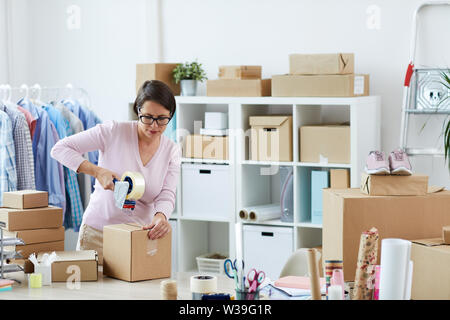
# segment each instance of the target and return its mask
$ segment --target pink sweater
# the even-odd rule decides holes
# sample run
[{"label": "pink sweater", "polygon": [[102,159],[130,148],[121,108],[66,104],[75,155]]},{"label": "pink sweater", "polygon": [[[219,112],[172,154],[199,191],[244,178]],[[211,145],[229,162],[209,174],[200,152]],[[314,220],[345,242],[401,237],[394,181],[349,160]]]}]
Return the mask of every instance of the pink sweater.
[{"label": "pink sweater", "polygon": [[149,224],[156,212],[162,212],[169,218],[175,206],[176,194],[176,188],[180,172],[181,150],[179,146],[168,138],[162,135],[159,147],[150,161],[144,167],[140,157],[138,143],[137,121],[123,122],[108,121],[103,124],[99,124],[90,129],[60,140],[52,149],[51,156],[68,168],[76,172],[82,162],[86,160],[82,155],[90,151],[99,150],[98,166],[111,170],[121,177],[125,171],[138,172],[142,174],[145,180],[145,191],[143,197],[136,202],[136,207],[134,211],[118,209],[115,205],[113,191],[104,189],[96,179],[95,190],[91,195],[89,204],[83,216],[83,222],[96,229],[102,230],[105,225],[135,222],[142,224]]}]

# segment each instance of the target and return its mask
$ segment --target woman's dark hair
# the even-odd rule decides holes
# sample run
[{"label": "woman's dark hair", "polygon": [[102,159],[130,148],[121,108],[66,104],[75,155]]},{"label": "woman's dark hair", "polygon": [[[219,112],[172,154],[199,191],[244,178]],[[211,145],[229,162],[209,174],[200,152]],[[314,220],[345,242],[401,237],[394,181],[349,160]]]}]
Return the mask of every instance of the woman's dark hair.
[{"label": "woman's dark hair", "polygon": [[161,105],[170,112],[170,117],[174,116],[176,109],[176,102],[173,94],[170,88],[166,84],[161,81],[157,80],[149,80],[145,81],[138,91],[136,99],[134,103],[134,111],[138,116],[138,111],[143,105],[146,101],[152,101],[157,103]]}]

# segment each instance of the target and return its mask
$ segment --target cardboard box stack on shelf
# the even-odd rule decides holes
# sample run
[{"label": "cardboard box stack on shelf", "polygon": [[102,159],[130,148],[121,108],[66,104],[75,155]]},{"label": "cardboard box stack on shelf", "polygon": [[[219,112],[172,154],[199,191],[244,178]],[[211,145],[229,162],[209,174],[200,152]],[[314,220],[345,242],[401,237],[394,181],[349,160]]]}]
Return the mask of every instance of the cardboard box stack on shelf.
[{"label": "cardboard box stack on shelf", "polygon": [[246,97],[271,96],[271,79],[262,79],[262,66],[219,66],[219,79],[207,80],[207,96],[227,96]]},{"label": "cardboard box stack on shelf", "polygon": [[176,84],[173,79],[172,70],[176,67],[178,63],[150,63],[146,64],[136,64],[136,93],[145,81],[150,80],[159,80],[167,84],[172,91],[174,95],[180,95],[180,84]]},{"label": "cardboard box stack on shelf", "polygon": [[354,53],[334,53],[330,54],[291,54],[289,57],[289,74],[272,76],[272,96],[281,97],[299,97],[303,96],[318,97],[342,97],[365,96],[369,95],[369,75],[365,74],[354,74]]},{"label": "cardboard box stack on shelf", "polygon": [[21,253],[25,260],[32,253],[46,252],[51,251],[63,251],[65,234],[63,225],[63,218],[62,209],[57,207],[48,205],[48,193],[44,191],[28,190],[8,192],[3,193],[3,206],[0,210],[0,221],[5,222],[6,226],[4,233],[4,237],[16,237],[20,238],[24,241],[25,245],[17,245],[15,250]]}]

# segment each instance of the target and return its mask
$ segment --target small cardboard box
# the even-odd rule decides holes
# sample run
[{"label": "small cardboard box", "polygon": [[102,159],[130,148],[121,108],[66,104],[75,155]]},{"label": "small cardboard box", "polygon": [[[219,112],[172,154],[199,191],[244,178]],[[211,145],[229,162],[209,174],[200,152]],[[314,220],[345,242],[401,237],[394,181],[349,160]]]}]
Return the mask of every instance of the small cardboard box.
[{"label": "small cardboard box", "polygon": [[354,53],[334,53],[332,54],[289,54],[289,73],[292,74],[306,75],[335,74],[350,74],[354,73]]},{"label": "small cardboard box", "polygon": [[229,156],[228,151],[229,142],[228,141],[228,136],[218,136],[196,135],[190,135],[185,137],[184,157],[189,158],[205,159],[228,160]]},{"label": "small cardboard box", "polygon": [[[450,191],[443,191],[432,193],[422,196],[371,196],[362,194],[358,188],[349,189],[323,189],[323,221],[322,236],[323,260],[344,260],[344,275],[345,281],[354,281],[361,233],[373,227],[377,228],[380,236],[379,249],[383,238],[398,238],[409,240],[441,237],[443,225],[450,225]],[[378,265],[381,250],[378,250]],[[417,268],[414,264],[414,274]]]},{"label": "small cardboard box", "polygon": [[242,65],[240,66],[219,66],[219,73],[218,75],[220,79],[261,79],[262,71],[262,66],[256,66]]},{"label": "small cardboard box", "polygon": [[44,207],[48,206],[48,194],[46,191],[28,190],[20,190],[22,191],[3,192],[3,207],[21,209]]},{"label": "small cardboard box", "polygon": [[141,226],[134,224],[119,224],[105,226],[103,230],[103,274],[115,278],[131,282],[170,277],[171,273],[171,232],[161,239],[151,240],[148,237],[149,230],[142,230]]},{"label": "small cardboard box", "polygon": [[271,115],[269,116],[253,116],[249,117],[249,123],[251,127],[250,160],[259,161],[293,161],[292,140],[292,116],[286,115]]},{"label": "small cardboard box", "polygon": [[369,95],[369,75],[362,75],[351,74],[347,75],[277,75],[272,77],[272,96],[277,97],[344,97],[365,96]]},{"label": "small cardboard box", "polygon": [[203,135],[194,134],[193,135],[189,135],[184,137],[184,148],[183,150],[185,159],[186,158],[196,158],[200,159],[202,158],[203,148]]},{"label": "small cardboard box", "polygon": [[413,240],[411,248],[411,259],[413,262],[413,276],[411,296],[412,300],[450,300],[450,273],[448,272],[450,265],[450,246],[445,244],[442,238]]},{"label": "small cardboard box", "polygon": [[389,175],[370,175],[363,172],[361,176],[361,183],[360,188],[363,193],[373,196],[396,195],[400,196],[403,195],[423,195],[427,194],[428,186],[428,175],[414,174],[409,176]]},{"label": "small cardboard box", "polygon": [[300,129],[300,162],[327,163],[350,163],[350,126],[346,125],[314,125],[312,126],[302,126]]},{"label": "small cardboard box", "polygon": [[9,231],[4,231],[3,233],[4,237],[19,238],[23,240],[26,245],[34,244],[38,243],[58,241],[64,241],[65,237],[65,228],[62,226],[58,228],[36,229],[29,230]]},{"label": "small cardboard box", "polygon": [[350,188],[350,177],[349,170],[347,169],[330,169],[330,188],[335,189],[343,189]]},{"label": "small cardboard box", "polygon": [[[58,257],[52,264],[52,282],[66,282],[69,277],[75,281],[98,281],[98,256],[96,250],[80,250],[78,251],[55,251]],[[37,257],[37,261],[41,261],[44,253],[40,253]]]},{"label": "small cardboard box", "polygon": [[[24,258],[28,258],[30,254],[34,253],[37,254],[41,252],[62,251],[64,251],[64,240],[60,241],[55,241],[39,243],[20,245],[16,245],[15,248],[16,251],[21,253],[23,257]],[[14,248],[12,247],[7,247],[9,251],[10,250],[14,250]]]},{"label": "small cardboard box", "polygon": [[151,63],[149,64],[136,64],[136,93],[145,81],[150,80],[159,80],[163,82],[168,85],[174,95],[180,95],[180,85],[175,83],[172,72],[177,65],[177,63]]},{"label": "small cardboard box", "polygon": [[207,80],[207,96],[217,96],[224,97],[228,96],[243,97],[248,97],[271,96],[271,79],[248,79],[244,80],[236,79],[217,79],[215,80]]},{"label": "small cardboard box", "polygon": [[57,228],[61,227],[63,222],[63,216],[61,207],[50,206],[49,207],[26,209],[0,208],[0,221],[5,222],[6,226],[5,229],[9,231],[16,231],[34,229]]}]

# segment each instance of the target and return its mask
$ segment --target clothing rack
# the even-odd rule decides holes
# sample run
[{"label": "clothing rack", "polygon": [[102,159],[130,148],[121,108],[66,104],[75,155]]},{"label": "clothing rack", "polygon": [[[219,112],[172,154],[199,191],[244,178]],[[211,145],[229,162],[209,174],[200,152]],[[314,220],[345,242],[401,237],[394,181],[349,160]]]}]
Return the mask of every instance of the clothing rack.
[{"label": "clothing rack", "polygon": [[[6,223],[0,221],[0,261],[1,259],[0,266],[0,279],[5,279],[4,275],[5,273],[25,271],[22,267],[16,264],[6,264],[4,263],[6,259],[19,259],[24,257],[21,254],[15,251],[5,251],[4,247],[7,246],[23,245],[25,244],[23,240],[19,238],[3,238],[3,230],[6,226]],[[20,283],[20,281],[15,279],[10,279]]]}]

